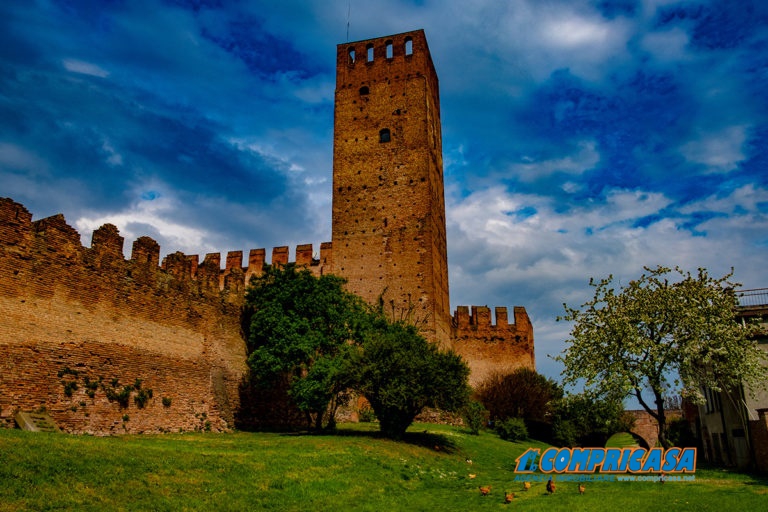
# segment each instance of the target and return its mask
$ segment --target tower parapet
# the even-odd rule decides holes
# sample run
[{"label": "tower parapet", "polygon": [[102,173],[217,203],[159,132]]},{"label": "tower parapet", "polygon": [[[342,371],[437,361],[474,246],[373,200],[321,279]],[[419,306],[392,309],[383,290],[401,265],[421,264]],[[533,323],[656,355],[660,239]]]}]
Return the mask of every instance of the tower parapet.
[{"label": "tower parapet", "polygon": [[471,306],[471,315],[469,306],[458,306],[452,318],[452,348],[468,362],[471,370],[471,383],[474,387],[495,372],[505,373],[522,366],[535,369],[535,360],[532,325],[524,307],[513,307],[514,323],[510,325],[507,307],[495,307],[495,324],[493,321],[490,308],[486,306]]}]

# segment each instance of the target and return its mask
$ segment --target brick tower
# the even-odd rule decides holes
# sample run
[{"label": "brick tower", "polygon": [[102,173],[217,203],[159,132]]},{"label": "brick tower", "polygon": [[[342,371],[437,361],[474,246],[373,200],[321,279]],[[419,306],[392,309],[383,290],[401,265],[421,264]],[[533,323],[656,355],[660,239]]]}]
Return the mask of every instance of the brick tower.
[{"label": "brick tower", "polygon": [[348,279],[348,289],[374,304],[383,293],[385,310],[396,318],[409,314],[421,325],[426,336],[445,346],[449,345],[451,324],[448,280],[441,130],[438,82],[423,30],[337,45],[334,133],[332,244],[335,273]]}]

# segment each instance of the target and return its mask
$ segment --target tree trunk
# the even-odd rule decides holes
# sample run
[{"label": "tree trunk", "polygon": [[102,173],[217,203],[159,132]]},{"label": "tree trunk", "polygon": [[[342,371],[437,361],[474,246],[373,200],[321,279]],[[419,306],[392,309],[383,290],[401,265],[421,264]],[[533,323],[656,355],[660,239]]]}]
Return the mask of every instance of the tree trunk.
[{"label": "tree trunk", "polygon": [[670,443],[667,438],[666,419],[663,396],[654,389],[655,399],[657,410],[658,434],[658,442],[662,447],[666,449],[670,447]]}]

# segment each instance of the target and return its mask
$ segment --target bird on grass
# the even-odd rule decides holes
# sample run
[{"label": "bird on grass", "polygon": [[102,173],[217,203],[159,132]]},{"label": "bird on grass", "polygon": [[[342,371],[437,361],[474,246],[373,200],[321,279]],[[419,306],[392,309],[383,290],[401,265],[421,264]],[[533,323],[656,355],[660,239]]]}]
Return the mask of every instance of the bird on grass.
[{"label": "bird on grass", "polygon": [[527,481],[526,480],[523,484],[523,487],[525,491],[528,491],[531,487],[531,483]]},{"label": "bird on grass", "polygon": [[505,493],[505,503],[510,503],[513,501],[514,497],[514,493]]},{"label": "bird on grass", "polygon": [[480,486],[479,489],[482,496],[486,496],[490,494],[491,490],[491,486]]},{"label": "bird on grass", "polygon": [[580,494],[584,494],[585,490],[585,486],[583,484],[579,484],[578,486],[578,490]]},{"label": "bird on grass", "polygon": [[546,485],[546,489],[548,493],[553,494],[555,491],[556,487],[554,482],[551,477],[550,477]]},{"label": "bird on grass", "polygon": [[470,474],[468,475],[469,479],[474,479],[476,478],[476,474]]}]

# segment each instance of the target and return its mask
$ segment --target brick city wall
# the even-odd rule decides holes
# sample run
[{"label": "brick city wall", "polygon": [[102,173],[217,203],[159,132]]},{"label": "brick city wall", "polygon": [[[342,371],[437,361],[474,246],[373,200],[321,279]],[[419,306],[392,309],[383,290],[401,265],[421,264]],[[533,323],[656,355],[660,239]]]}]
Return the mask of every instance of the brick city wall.
[{"label": "brick city wall", "polygon": [[[152,238],[142,237],[134,242],[130,261],[123,258],[123,239],[114,225],[104,225],[93,233],[91,248],[81,246],[80,235],[59,215],[32,222],[30,212],[10,199],[0,199],[0,354],[0,424],[12,425],[15,411],[45,408],[65,431],[83,433],[152,432],[206,428],[222,430],[232,427],[239,405],[239,388],[246,369],[245,346],[240,325],[246,277],[261,272],[265,262],[265,249],[251,250],[247,266],[242,266],[242,252],[229,252],[224,270],[220,268],[220,254],[208,254],[201,264],[198,257],[176,253],[168,255],[160,265],[160,247]],[[323,272],[331,255],[330,244],[323,244],[319,259],[313,259],[311,244],[297,247],[296,259],[317,274]],[[274,248],[272,263],[288,263],[288,247]],[[121,391],[129,396],[121,403],[117,396]]]},{"label": "brick city wall", "polygon": [[[148,236],[135,240],[129,261],[123,257],[123,240],[115,226],[107,224],[93,233],[91,247],[82,246],[79,235],[60,214],[33,222],[30,212],[10,199],[0,199],[0,352],[0,425],[12,426],[14,413],[45,408],[67,432],[103,434],[130,432],[156,432],[200,429],[225,430],[232,427],[240,409],[240,389],[246,369],[246,348],[240,326],[246,279],[262,273],[267,255],[264,249],[251,250],[244,266],[242,251],[229,252],[221,269],[221,254],[207,254],[201,263],[198,256],[175,252],[160,260],[160,246]],[[508,371],[520,366],[535,367],[532,327],[524,308],[514,307],[514,323],[508,323],[506,308],[496,308],[496,323],[492,323],[489,308],[460,306],[453,318],[450,346],[469,363],[473,385],[495,371]],[[333,270],[333,247],[324,242],[316,259],[311,244],[296,247],[295,262],[319,275]],[[289,247],[277,247],[272,250],[272,264],[289,263]],[[267,397],[250,397],[263,411],[269,409]],[[122,392],[128,396],[121,401],[115,396]]]}]

